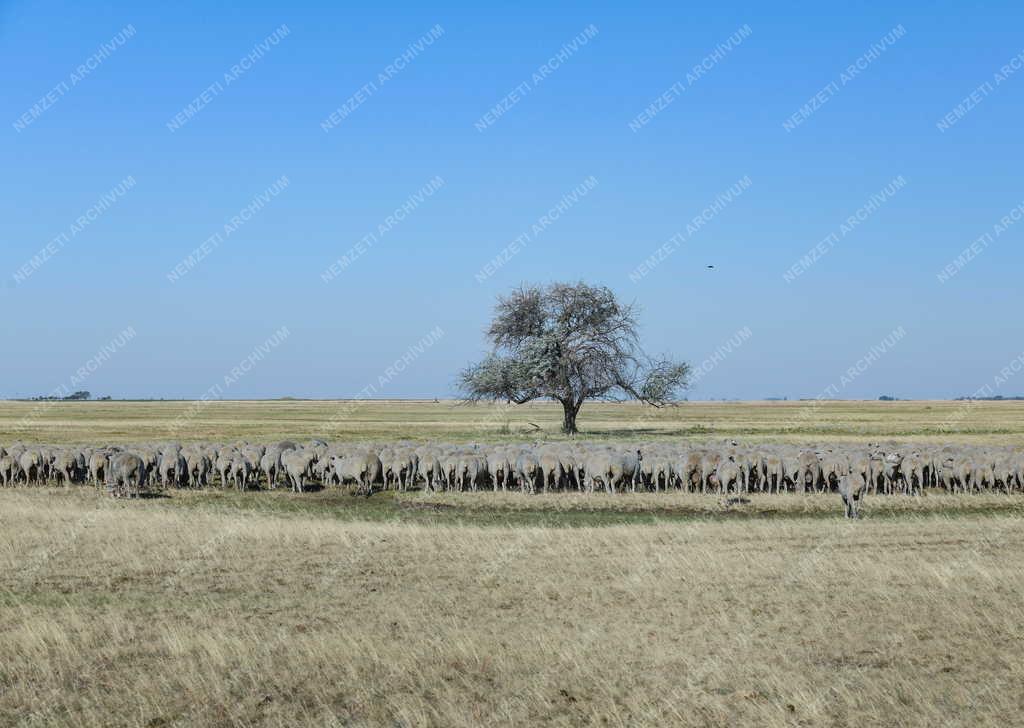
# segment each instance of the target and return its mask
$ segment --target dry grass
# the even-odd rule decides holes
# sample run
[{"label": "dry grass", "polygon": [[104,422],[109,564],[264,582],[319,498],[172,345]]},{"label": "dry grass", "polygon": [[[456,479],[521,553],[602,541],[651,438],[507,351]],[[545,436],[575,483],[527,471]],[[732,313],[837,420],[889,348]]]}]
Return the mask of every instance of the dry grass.
[{"label": "dry grass", "polygon": [[[561,412],[557,404],[536,403],[510,408],[500,405],[463,405],[449,401],[368,401],[346,402],[267,401],[263,402],[209,402],[199,406],[186,402],[114,402],[48,403],[0,402],[0,444],[17,439],[55,444],[176,440],[231,440],[245,438],[264,442],[284,438],[466,440],[560,439]],[[634,404],[588,403],[581,412],[580,426],[588,438],[690,439],[741,438],[747,441],[860,441],[887,438],[908,441],[1018,444],[1024,432],[1024,401],[974,402],[915,401],[911,402],[781,402],[688,403],[658,410]]]},{"label": "dry grass", "polygon": [[112,502],[82,491],[4,491],[0,513],[0,724],[97,726],[502,725],[1011,725],[1024,713],[1022,643],[1024,636],[1024,530],[1019,517],[922,515],[851,523],[836,519],[709,520],[601,528],[489,528],[348,522],[308,513],[289,515],[181,506],[175,501]]},{"label": "dry grass", "polygon": [[[521,491],[495,492],[446,492],[412,491],[399,496],[400,501],[415,504],[426,504],[472,510],[527,512],[591,512],[646,513],[672,515],[757,517],[766,516],[835,516],[843,510],[839,494],[769,494],[757,493],[724,495],[685,493],[678,491],[651,493],[593,493],[565,492],[528,494]],[[925,496],[866,496],[862,510],[863,518],[872,518],[930,514],[951,515],[975,512],[992,513],[999,512],[1024,516],[1024,499],[1018,494],[991,492],[955,495],[928,489]]]}]

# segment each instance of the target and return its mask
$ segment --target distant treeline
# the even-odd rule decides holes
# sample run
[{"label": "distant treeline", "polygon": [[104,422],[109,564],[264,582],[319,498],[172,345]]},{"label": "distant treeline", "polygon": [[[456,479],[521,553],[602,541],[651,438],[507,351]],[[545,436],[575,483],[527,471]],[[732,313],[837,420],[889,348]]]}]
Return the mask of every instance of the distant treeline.
[{"label": "distant treeline", "polygon": [[[63,397],[53,396],[39,396],[31,398],[31,401],[84,401],[92,399],[91,393],[87,391],[77,391]],[[104,401],[112,399],[108,396],[98,398],[98,401]]]},{"label": "distant treeline", "polygon": [[986,397],[960,396],[953,401],[970,401],[974,400],[981,401],[1017,401],[1024,400],[1024,396],[1019,395],[1017,396],[1008,396],[996,395],[998,396]]}]

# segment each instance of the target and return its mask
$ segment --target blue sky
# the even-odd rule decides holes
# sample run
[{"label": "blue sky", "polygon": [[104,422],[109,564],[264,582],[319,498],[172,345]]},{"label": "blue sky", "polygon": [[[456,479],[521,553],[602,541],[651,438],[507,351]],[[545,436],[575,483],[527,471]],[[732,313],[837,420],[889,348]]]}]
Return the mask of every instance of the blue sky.
[{"label": "blue sky", "polygon": [[[476,4],[397,3],[353,10],[334,3],[250,3],[234,10],[211,3],[0,2],[0,158],[6,171],[0,198],[0,289],[5,345],[0,361],[0,396],[30,396],[68,385],[76,371],[130,326],[136,334],[75,387],[118,397],[199,397],[284,326],[290,335],[229,388],[232,397],[353,397],[438,326],[445,335],[381,387],[376,396],[445,396],[459,369],[484,351],[483,333],[495,296],[524,281],[583,280],[607,285],[641,306],[646,347],[700,363],[745,328],[751,335],[701,377],[690,398],[814,397],[840,382],[845,372],[900,326],[904,338],[840,386],[840,397],[949,397],[976,391],[1024,351],[1020,320],[1023,225],[1007,225],[945,283],[936,275],[1024,201],[1021,179],[1024,9],[1012,2],[955,2],[726,4],[520,3],[497,9]],[[688,234],[687,224],[745,177],[751,183]],[[838,242],[790,282],[783,275],[831,234]],[[76,220],[127,178],[131,186],[71,236]],[[218,232],[222,241],[173,283],[167,275]],[[683,242],[640,279],[630,273],[680,232]],[[329,281],[321,275],[370,233],[377,239]],[[525,232],[530,240],[482,281],[479,272]],[[123,42],[72,85],[76,69],[121,33]],[[784,125],[819,93],[827,100],[789,131]],[[566,195],[592,177],[596,184],[541,223]],[[903,185],[866,214],[862,208],[898,177]],[[329,131],[320,124],[372,83]],[[659,97],[670,98],[644,125],[633,124]],[[40,264],[40,251],[63,233],[67,242]],[[261,207],[238,226],[230,222],[263,194]],[[444,183],[412,204],[409,199],[437,177]],[[194,114],[172,132],[168,125],[192,103]],[[507,108],[489,127],[478,122],[498,106]],[[943,130],[936,125],[960,105],[960,118]],[[1024,384],[1010,380],[999,393],[1022,393]],[[256,59],[238,74],[231,69],[252,52]],[[591,37],[556,55],[589,27]],[[222,86],[204,102],[195,99],[213,84]],[[433,29],[437,38],[409,49]]]}]

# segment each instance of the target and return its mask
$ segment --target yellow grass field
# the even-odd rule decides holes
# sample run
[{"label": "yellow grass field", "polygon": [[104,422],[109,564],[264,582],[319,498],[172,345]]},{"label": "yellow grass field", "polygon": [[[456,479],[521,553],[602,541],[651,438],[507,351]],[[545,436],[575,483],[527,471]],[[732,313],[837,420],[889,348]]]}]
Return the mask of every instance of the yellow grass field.
[{"label": "yellow grass field", "polygon": [[587,726],[854,726],[1019,725],[1024,709],[1024,533],[1019,515],[919,515],[848,522],[838,518],[657,519],[645,524],[565,527],[339,519],[345,502],[302,511],[266,506],[300,499],[280,493],[117,501],[74,489],[18,489],[0,495],[0,724],[26,726]]},{"label": "yellow grass field", "polygon": [[[154,498],[115,500],[88,486],[19,487],[0,490],[0,726],[157,727],[432,726],[998,726],[1019,725],[1024,714],[1024,497],[999,493],[867,497],[861,521],[845,521],[835,494],[752,494],[742,503],[691,493],[378,493],[366,499],[334,487],[308,493],[171,490]],[[118,443],[168,440],[391,439],[467,441],[557,439],[561,413],[550,405],[503,408],[424,402],[289,402],[0,404],[0,442]],[[694,403],[652,412],[634,405],[587,405],[579,423],[586,438],[781,441],[901,441],[1017,444],[1024,441],[1024,403],[831,402],[823,403]]]},{"label": "yellow grass field", "polygon": [[[228,402],[213,401],[204,403],[180,402],[0,402],[0,443],[17,440],[55,444],[157,441],[236,440],[271,441],[286,438],[478,441],[560,439],[561,412],[558,405],[544,402],[512,407],[488,404],[467,405],[451,401],[288,401]],[[1024,443],[1024,401],[982,402],[919,401],[895,402],[844,401],[695,403],[657,409],[630,403],[587,403],[580,414],[581,437],[600,439],[689,439],[740,438],[746,441],[871,441],[884,438],[916,442],[952,442],[1006,444]]]}]

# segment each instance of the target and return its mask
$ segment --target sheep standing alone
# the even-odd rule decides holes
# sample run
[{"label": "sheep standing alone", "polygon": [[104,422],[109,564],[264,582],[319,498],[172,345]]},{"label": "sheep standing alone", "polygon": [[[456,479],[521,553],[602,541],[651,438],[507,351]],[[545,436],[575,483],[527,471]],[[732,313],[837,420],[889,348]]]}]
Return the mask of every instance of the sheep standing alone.
[{"label": "sheep standing alone", "polygon": [[860,502],[866,489],[866,486],[862,478],[849,474],[841,477],[839,481],[839,492],[845,507],[845,518],[856,519],[860,517]]}]

